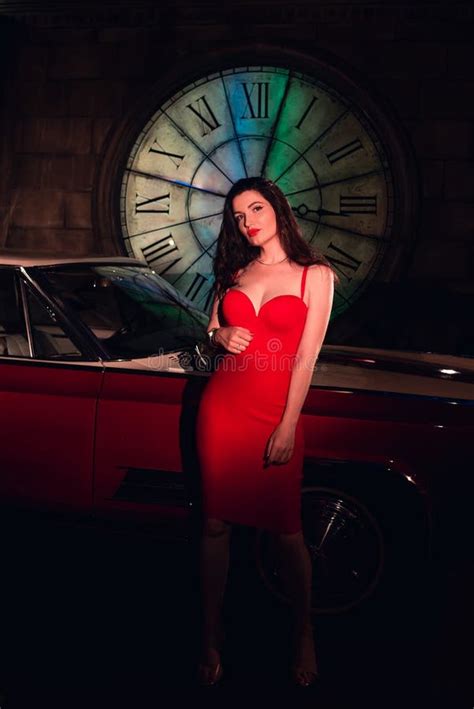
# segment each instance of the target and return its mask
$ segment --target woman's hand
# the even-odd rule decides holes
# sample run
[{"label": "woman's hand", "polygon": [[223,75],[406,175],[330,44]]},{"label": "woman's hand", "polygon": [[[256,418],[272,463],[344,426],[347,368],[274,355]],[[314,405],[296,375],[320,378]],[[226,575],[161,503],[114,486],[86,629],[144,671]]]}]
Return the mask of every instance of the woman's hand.
[{"label": "woman's hand", "polygon": [[214,334],[214,342],[220,345],[232,353],[242,353],[247,348],[254,336],[252,332],[246,328],[235,326],[230,326],[228,327],[219,327],[217,331]]},{"label": "woman's hand", "polygon": [[283,423],[280,423],[275,429],[269,438],[264,456],[265,466],[272,464],[284,464],[288,462],[293,454],[295,439],[295,426]]}]

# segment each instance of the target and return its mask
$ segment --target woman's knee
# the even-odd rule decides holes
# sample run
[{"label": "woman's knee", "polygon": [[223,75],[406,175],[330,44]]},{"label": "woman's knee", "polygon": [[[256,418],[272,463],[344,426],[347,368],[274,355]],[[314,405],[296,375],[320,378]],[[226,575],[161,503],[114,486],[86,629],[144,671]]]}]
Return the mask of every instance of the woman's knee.
[{"label": "woman's knee", "polygon": [[204,522],[203,532],[205,536],[216,537],[220,537],[225,535],[229,535],[231,528],[231,524],[222,520],[211,518],[207,518]]},{"label": "woman's knee", "polygon": [[299,547],[305,543],[303,533],[301,530],[293,533],[279,533],[275,535],[278,543],[282,546],[286,548],[290,548]]}]

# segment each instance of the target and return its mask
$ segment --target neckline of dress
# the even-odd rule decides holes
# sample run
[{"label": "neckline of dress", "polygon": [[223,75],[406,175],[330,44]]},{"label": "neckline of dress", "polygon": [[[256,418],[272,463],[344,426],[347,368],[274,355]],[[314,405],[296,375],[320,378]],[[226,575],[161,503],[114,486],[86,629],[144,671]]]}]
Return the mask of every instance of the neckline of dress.
[{"label": "neckline of dress", "polygon": [[228,289],[227,293],[232,292],[236,292],[240,293],[245,296],[251,305],[257,318],[258,318],[263,308],[269,303],[276,299],[284,297],[296,298],[297,300],[301,301],[306,308],[308,307],[304,301],[299,295],[291,294],[281,294],[274,296],[260,305],[258,313],[253,302],[246,292],[236,287]]}]

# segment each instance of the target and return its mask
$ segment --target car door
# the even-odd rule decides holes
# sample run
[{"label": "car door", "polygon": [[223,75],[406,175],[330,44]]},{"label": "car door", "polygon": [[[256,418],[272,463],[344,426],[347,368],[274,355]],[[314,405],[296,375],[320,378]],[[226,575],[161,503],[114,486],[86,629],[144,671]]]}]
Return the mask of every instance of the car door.
[{"label": "car door", "polygon": [[97,512],[104,515],[133,518],[140,521],[169,524],[185,522],[189,516],[195,472],[194,428],[197,405],[206,377],[172,370],[158,357],[145,363],[134,361],[105,363],[106,370],[98,408],[96,445],[95,504]]},{"label": "car door", "polygon": [[90,510],[92,502],[93,449],[96,409],[103,373],[101,362],[87,360],[71,337],[67,325],[55,311],[50,301],[13,267],[0,267],[0,499],[5,502],[63,509]]}]

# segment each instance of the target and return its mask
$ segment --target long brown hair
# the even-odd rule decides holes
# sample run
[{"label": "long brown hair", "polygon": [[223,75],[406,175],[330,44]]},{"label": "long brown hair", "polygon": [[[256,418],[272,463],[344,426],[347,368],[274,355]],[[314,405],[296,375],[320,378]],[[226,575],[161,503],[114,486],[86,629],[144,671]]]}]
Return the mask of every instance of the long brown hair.
[{"label": "long brown hair", "polygon": [[251,177],[238,180],[232,187],[226,196],[223,213],[223,219],[217,243],[216,254],[213,267],[215,279],[214,289],[220,299],[226,291],[235,284],[235,277],[238,271],[259,256],[260,248],[249,244],[239,230],[233,211],[232,204],[235,197],[245,191],[254,190],[264,197],[272,206],[275,212],[278,232],[282,248],[290,260],[301,265],[322,264],[328,266],[334,273],[335,283],[339,282],[339,278],[326,258],[323,254],[311,247],[304,239],[292,211],[291,207],[282,191],[271,181],[262,177]]}]

